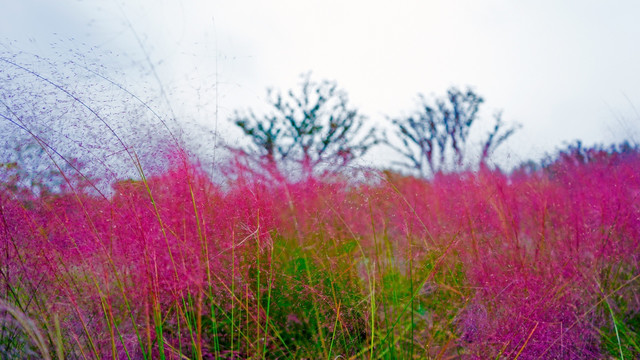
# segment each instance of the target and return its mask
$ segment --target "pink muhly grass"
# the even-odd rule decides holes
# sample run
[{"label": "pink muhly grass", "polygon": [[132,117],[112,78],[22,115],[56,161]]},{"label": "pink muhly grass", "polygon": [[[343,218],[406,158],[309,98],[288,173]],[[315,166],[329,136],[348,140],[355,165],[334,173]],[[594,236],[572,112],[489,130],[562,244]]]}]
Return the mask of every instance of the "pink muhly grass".
[{"label": "pink muhly grass", "polygon": [[[506,174],[485,169],[475,173],[439,174],[429,181],[390,173],[378,182],[352,183],[337,175],[330,179],[312,176],[293,181],[241,168],[221,186],[178,151],[163,169],[142,180],[116,182],[109,198],[79,189],[41,195],[2,189],[0,241],[5,272],[3,297],[13,299],[27,316],[40,319],[38,324],[51,333],[54,313],[59,317],[68,357],[98,357],[117,352],[120,357],[153,358],[178,352],[196,357],[247,356],[276,352],[284,357],[298,351],[319,355],[336,354],[334,346],[351,355],[376,353],[411,354],[393,339],[432,344],[429,357],[463,354],[473,358],[590,358],[602,356],[602,330],[611,327],[611,316],[602,309],[605,300],[617,317],[640,313],[635,277],[639,272],[640,212],[640,159],[637,153],[615,155],[584,163],[566,156],[539,172]],[[314,336],[314,344],[302,351],[281,333],[299,337],[302,328]],[[290,309],[271,301],[271,295],[282,301],[297,300]],[[434,301],[456,301],[453,309]],[[220,330],[212,330],[219,320]]]}]

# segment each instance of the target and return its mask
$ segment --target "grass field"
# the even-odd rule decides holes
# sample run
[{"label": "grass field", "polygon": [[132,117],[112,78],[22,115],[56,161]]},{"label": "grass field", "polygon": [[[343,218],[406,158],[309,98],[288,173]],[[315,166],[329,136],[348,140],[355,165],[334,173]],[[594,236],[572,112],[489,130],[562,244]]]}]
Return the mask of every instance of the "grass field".
[{"label": "grass field", "polygon": [[0,197],[0,359],[245,359],[413,359],[551,359],[636,358],[640,356],[640,158],[638,151],[600,152],[586,160],[578,154],[564,153],[543,169],[506,174],[488,170],[442,175],[426,180],[385,172],[368,172],[358,182],[342,175],[293,181],[268,180],[246,172],[214,183],[201,168],[177,152],[165,170],[151,176],[112,184],[112,194],[100,195],[86,179],[66,177],[60,190],[32,192],[15,185],[18,164],[3,164]]}]

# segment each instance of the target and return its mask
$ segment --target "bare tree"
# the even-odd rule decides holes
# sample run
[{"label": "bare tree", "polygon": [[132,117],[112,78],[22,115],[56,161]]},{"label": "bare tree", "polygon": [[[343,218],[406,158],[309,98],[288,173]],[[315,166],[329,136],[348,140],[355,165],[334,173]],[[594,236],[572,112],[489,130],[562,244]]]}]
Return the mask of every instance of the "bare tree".
[{"label": "bare tree", "polygon": [[[423,177],[429,173],[434,174],[444,170],[447,163],[451,164],[456,171],[462,169],[469,145],[469,136],[471,128],[478,118],[479,107],[485,101],[469,88],[464,92],[452,86],[447,92],[446,99],[435,99],[433,104],[422,95],[419,95],[420,107],[412,115],[390,119],[403,146],[398,146],[385,138],[386,143],[401,154],[405,161],[396,163],[403,167],[418,171]],[[506,141],[517,129],[517,125],[506,127],[501,118],[501,113],[496,113],[494,127],[483,141],[479,161],[482,167],[497,147]]]},{"label": "bare tree", "polygon": [[299,91],[290,90],[285,94],[271,90],[267,92],[270,111],[262,115],[257,115],[250,109],[246,114],[236,111],[231,120],[250,138],[251,143],[241,150],[246,153],[254,155],[273,169],[280,171],[293,164],[302,166],[303,171],[308,175],[321,168],[325,170],[337,170],[347,165],[364,154],[372,146],[378,142],[375,129],[364,132],[363,127],[365,117],[349,104],[346,92],[338,88],[335,82],[325,80],[320,82],[311,81],[310,72],[301,76],[301,82]]}]

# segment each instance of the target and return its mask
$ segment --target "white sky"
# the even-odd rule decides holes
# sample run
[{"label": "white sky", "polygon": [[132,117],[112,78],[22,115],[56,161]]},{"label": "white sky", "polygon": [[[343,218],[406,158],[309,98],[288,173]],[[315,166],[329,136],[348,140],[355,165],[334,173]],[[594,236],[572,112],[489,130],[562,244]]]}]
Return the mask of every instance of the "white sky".
[{"label": "white sky", "polygon": [[[179,116],[215,127],[216,111],[218,131],[233,144],[241,135],[227,120],[234,109],[263,106],[267,86],[285,90],[298,84],[298,75],[312,69],[315,79],[335,79],[373,124],[384,124],[385,115],[399,115],[413,110],[417,93],[442,96],[450,85],[471,86],[486,99],[483,115],[488,123],[494,110],[503,110],[503,120],[519,122],[524,127],[508,142],[509,155],[499,154],[505,166],[552,151],[567,141],[582,139],[586,144],[615,142],[627,139],[640,142],[640,51],[640,2],[632,0],[600,1],[582,0],[560,1],[467,0],[417,1],[305,1],[301,0],[253,1],[199,1],[157,0],[102,1],[0,0],[0,46],[11,51],[24,51],[42,55],[93,48],[92,54],[102,54],[97,60],[107,67],[120,67],[124,74],[148,67],[147,54],[165,87],[172,90],[170,99]],[[391,150],[380,149],[368,158],[383,166],[393,156]]]}]

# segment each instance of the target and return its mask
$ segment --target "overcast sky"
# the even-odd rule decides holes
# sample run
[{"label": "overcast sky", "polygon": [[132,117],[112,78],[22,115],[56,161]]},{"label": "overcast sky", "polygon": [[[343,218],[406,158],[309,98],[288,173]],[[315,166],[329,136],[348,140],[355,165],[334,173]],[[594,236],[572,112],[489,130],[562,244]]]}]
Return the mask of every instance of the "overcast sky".
[{"label": "overcast sky", "polygon": [[[486,101],[483,114],[488,124],[494,110],[503,110],[503,120],[519,122],[523,127],[508,143],[510,153],[499,154],[507,165],[551,151],[565,142],[579,139],[588,144],[617,142],[626,139],[640,142],[640,46],[640,1],[547,1],[479,0],[417,1],[281,1],[198,1],[156,0],[100,1],[0,0],[0,43],[6,51],[25,51],[43,56],[93,48],[89,54],[106,67],[120,67],[123,73],[138,71],[152,63],[162,84],[173,91],[169,97],[178,116],[217,128],[227,142],[234,143],[241,134],[228,123],[233,109],[262,106],[266,87],[286,89],[297,85],[299,74],[312,70],[315,78],[336,80],[349,94],[351,101],[369,116],[371,124],[383,124],[386,115],[399,115],[413,110],[417,93],[443,95],[449,86],[472,86]],[[373,158],[389,161],[393,156],[390,150],[378,150]],[[152,84],[157,80],[148,72]]]}]

